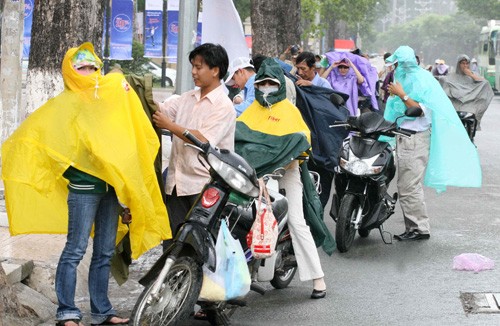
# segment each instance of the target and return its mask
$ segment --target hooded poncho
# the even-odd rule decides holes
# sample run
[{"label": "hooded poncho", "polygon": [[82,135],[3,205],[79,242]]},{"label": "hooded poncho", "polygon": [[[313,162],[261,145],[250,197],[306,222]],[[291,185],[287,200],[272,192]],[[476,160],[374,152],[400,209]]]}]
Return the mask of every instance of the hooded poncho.
[{"label": "hooded poncho", "polygon": [[[74,70],[71,61],[77,51],[84,49],[91,52],[100,66],[101,62],[94,52],[93,46],[89,42],[68,50],[61,65],[65,88],[63,92],[48,101],[27,118],[2,146],[2,176],[5,186],[6,207],[11,235],[30,233],[66,233],[68,220],[67,198],[68,192],[67,186],[68,182],[62,175],[70,165],[102,180],[114,187],[119,200],[132,210],[133,222],[130,226],[132,257],[136,258],[146,251],[158,245],[162,239],[171,238],[168,218],[154,170],[154,160],[158,152],[159,144],[158,138],[142,107],[139,99],[121,73],[111,73],[103,77],[99,70],[87,76],[80,75]],[[117,242],[129,231],[125,225],[120,224]]]},{"label": "hooded poncho", "polygon": [[357,78],[355,73],[351,67],[345,76],[341,75],[337,67],[334,68],[327,77],[327,79],[335,90],[349,95],[349,99],[346,101],[346,105],[350,112],[350,116],[357,116],[358,108],[358,89],[365,96],[370,97],[371,106],[376,110],[378,110],[378,104],[376,96],[376,83],[378,79],[378,75],[375,67],[373,67],[367,59],[348,52],[329,52],[325,54],[331,64],[335,64],[348,57],[357,68],[365,80],[361,84],[357,85]]},{"label": "hooded poncho", "polygon": [[[422,104],[428,109],[432,111],[432,128],[430,150],[430,155],[425,175],[424,184],[435,189],[439,192],[445,191],[447,186],[470,187],[481,187],[481,169],[477,150],[468,137],[464,127],[460,121],[456,112],[451,103],[436,79],[427,71],[417,65],[413,49],[407,46],[401,46],[385,61],[391,63],[398,61],[394,76],[396,82],[400,83],[408,96],[417,102]],[[385,120],[394,121],[405,113],[406,107],[402,100],[396,96],[392,96],[388,99],[384,114]],[[398,119],[399,124],[404,119]]]},{"label": "hooded poncho", "polygon": [[467,111],[475,114],[479,126],[483,116],[494,96],[494,93],[488,81],[486,80],[481,80],[477,81],[463,73],[460,66],[460,62],[463,60],[471,61],[467,55],[463,54],[458,57],[455,73],[450,74],[439,79],[441,85],[457,111]]},{"label": "hooded poncho", "polygon": [[[235,151],[248,161],[251,166],[255,169],[259,177],[272,172],[277,168],[287,166],[295,159],[310,148],[310,132],[299,111],[286,97],[286,89],[284,75],[280,66],[274,59],[268,58],[262,64],[255,78],[256,83],[265,79],[271,79],[279,82],[279,90],[266,96],[257,88],[255,89],[256,99],[243,113],[237,120],[235,138]],[[333,251],[335,243],[324,222],[321,204],[315,210],[310,208],[316,204],[312,201],[320,202],[314,188],[304,186],[304,191],[310,191],[302,197],[305,210],[305,217],[317,246],[321,246],[330,255]],[[302,175],[303,184],[307,185],[304,181],[304,175]]]}]

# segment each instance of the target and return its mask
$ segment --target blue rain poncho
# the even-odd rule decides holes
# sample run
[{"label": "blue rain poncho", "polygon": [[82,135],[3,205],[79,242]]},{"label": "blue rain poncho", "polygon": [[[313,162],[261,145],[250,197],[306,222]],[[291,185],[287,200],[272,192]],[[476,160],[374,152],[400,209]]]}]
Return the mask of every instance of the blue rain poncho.
[{"label": "blue rain poncho", "polygon": [[[424,181],[425,186],[434,188],[438,192],[445,191],[447,186],[468,187],[480,187],[482,178],[479,157],[476,148],[469,138],[452,104],[438,82],[431,73],[418,66],[413,49],[407,46],[401,46],[385,61],[389,63],[397,62],[397,67],[395,71],[395,82],[400,83],[408,96],[431,111],[432,123],[430,154]],[[390,96],[387,102],[384,117],[390,121],[395,121],[397,117],[403,116],[407,107],[398,96]],[[399,119],[397,123],[401,123],[403,119]],[[406,117],[405,119],[415,119]]]}]

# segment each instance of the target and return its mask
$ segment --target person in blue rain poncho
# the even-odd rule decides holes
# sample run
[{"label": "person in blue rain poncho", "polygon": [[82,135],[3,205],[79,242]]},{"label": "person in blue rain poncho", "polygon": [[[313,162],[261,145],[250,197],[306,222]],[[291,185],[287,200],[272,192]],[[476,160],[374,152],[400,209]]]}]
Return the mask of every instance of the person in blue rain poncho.
[{"label": "person in blue rain poncho", "polygon": [[399,126],[417,132],[409,138],[401,136],[396,137],[396,152],[398,176],[397,186],[406,229],[404,233],[393,236],[399,241],[428,239],[430,235],[429,219],[425,205],[422,179],[426,186],[434,188],[438,192],[444,192],[447,186],[468,187],[481,187],[481,169],[478,154],[476,148],[469,139],[464,128],[459,119],[453,106],[436,79],[427,71],[417,65],[413,49],[407,46],[400,46],[393,55],[386,59],[386,64],[395,66],[394,82],[389,85],[388,89],[391,94],[388,100],[384,115],[385,119],[395,122],[398,117],[403,116],[407,108],[418,106],[424,111],[418,118],[404,117],[397,120]]}]

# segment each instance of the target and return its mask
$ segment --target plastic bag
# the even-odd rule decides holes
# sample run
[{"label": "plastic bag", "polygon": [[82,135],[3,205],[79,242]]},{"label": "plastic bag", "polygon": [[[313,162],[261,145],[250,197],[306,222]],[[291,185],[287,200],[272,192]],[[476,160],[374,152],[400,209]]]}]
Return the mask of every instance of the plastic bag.
[{"label": "plastic bag", "polygon": [[205,301],[225,301],[246,295],[250,289],[251,280],[245,256],[239,241],[233,238],[228,228],[225,220],[222,219],[216,243],[216,268],[215,272],[211,272],[206,266],[203,266],[203,284],[200,293],[199,299]]},{"label": "plastic bag", "polygon": [[[247,236],[247,243],[251,250],[253,257],[257,259],[264,259],[273,255],[275,251],[275,248],[278,236],[278,225],[275,216],[273,215],[271,201],[266,186],[261,178],[259,180],[260,191],[258,200],[255,220]],[[263,205],[263,199],[265,199],[265,204]]]},{"label": "plastic bag", "polygon": [[472,271],[477,272],[485,270],[493,269],[494,265],[494,261],[490,259],[479,254],[473,253],[464,253],[453,258],[453,269],[458,270]]}]

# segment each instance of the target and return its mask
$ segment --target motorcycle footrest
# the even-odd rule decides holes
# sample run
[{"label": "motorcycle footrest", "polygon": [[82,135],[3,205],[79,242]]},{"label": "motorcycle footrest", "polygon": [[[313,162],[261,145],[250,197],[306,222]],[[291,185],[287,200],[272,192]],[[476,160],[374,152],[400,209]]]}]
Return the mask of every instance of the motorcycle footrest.
[{"label": "motorcycle footrest", "polygon": [[266,289],[261,285],[255,282],[252,282],[250,288],[251,290],[256,292],[262,295],[264,295],[266,293]]}]

